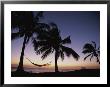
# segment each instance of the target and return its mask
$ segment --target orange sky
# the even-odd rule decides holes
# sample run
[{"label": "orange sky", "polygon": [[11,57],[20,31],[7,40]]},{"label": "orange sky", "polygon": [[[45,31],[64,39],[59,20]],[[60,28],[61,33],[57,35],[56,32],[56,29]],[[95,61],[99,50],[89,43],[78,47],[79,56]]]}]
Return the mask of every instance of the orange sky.
[{"label": "orange sky", "polygon": [[[82,58],[81,58],[77,61],[76,62],[73,58],[69,57],[71,58],[64,57],[66,58],[62,61],[59,57],[58,63],[58,67],[60,68],[71,69],[79,69],[83,67],[90,68],[100,68],[100,65],[96,62],[95,61],[97,60],[93,59],[90,63],[90,61],[88,58],[86,61],[82,61]],[[50,66],[43,67],[46,68],[54,68],[54,63],[53,59],[50,58],[52,57],[46,57],[48,58],[42,61],[40,58],[35,59],[37,58],[30,58],[32,62],[39,64],[50,63],[48,62],[52,61]],[[25,57],[24,59],[24,65],[25,67],[36,68],[36,66],[35,66],[29,62]],[[19,58],[12,58],[12,66],[17,66],[19,63]]]},{"label": "orange sky", "polygon": [[[83,61],[84,57],[87,56],[82,53],[84,44],[87,43],[91,43],[91,41],[95,41],[97,46],[97,49],[100,45],[100,12],[98,11],[63,11],[65,12],[59,11],[50,11],[48,12],[44,12],[44,15],[45,19],[43,21],[47,23],[49,22],[48,20],[52,21],[57,24],[58,27],[61,32],[60,34],[62,38],[65,38],[70,35],[71,40],[71,44],[66,45],[66,46],[71,48],[80,55],[80,59],[77,61],[75,60],[71,57],[66,57],[65,55],[65,58],[63,62],[62,62],[60,57],[58,60],[58,67],[75,68],[75,69],[79,67],[95,68],[101,66],[96,62],[96,58],[92,58],[94,59],[90,62],[90,60],[88,59],[85,61]],[[30,40],[29,43],[26,45],[24,53],[24,66],[26,66],[37,67],[33,65],[25,58],[29,58],[32,62],[39,64],[50,63],[48,62],[52,61],[51,66],[48,67],[54,67],[55,55],[54,53],[48,56],[47,57],[46,59],[42,61],[41,56],[42,55],[36,55],[34,50],[33,45],[30,38]],[[24,38],[22,36],[22,38],[14,40],[12,40],[11,49],[11,54],[12,64],[17,64],[18,66],[19,62],[22,48]],[[34,15],[36,13],[35,11]]]}]

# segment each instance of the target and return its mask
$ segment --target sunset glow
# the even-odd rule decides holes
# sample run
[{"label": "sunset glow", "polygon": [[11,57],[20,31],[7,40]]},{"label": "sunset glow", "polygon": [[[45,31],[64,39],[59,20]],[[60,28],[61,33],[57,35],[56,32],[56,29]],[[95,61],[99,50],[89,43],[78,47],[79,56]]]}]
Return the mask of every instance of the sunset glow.
[{"label": "sunset glow", "polygon": [[[90,69],[100,69],[100,63],[99,65],[96,61],[96,58],[94,58],[90,61],[89,57],[88,59],[84,61],[84,57],[87,56],[82,53],[83,47],[85,43],[90,43],[88,42],[95,41],[98,47],[99,45],[100,47],[100,13],[96,11],[85,12],[78,12],[72,11],[74,12],[44,12],[44,22],[54,22],[59,25],[58,26],[61,31],[61,34],[62,38],[63,38],[70,35],[70,36],[72,43],[69,45],[66,46],[70,47],[77,52],[80,56],[79,60],[77,62],[72,56],[70,57],[65,56],[63,62],[59,56],[58,62],[58,66],[59,70],[66,69],[65,72],[68,68],[68,70],[76,70],[85,68]],[[47,58],[43,60],[41,59],[41,55],[36,55],[32,44],[31,39],[28,44],[26,46],[24,54],[24,62],[23,60],[24,65],[24,69],[25,71],[26,67],[31,68],[38,69],[42,70],[47,69],[47,71],[49,70],[53,70],[54,72],[55,64],[55,55],[53,52],[51,55],[47,56]],[[18,65],[20,60],[21,51],[23,43],[23,38],[19,38],[21,39],[12,40],[11,45],[11,54],[12,60],[11,59],[12,70],[14,66],[15,67],[17,68]],[[49,66],[42,67],[40,68],[31,64],[26,58],[28,58],[33,62],[37,64],[42,64],[40,65],[51,62],[51,65]]]}]

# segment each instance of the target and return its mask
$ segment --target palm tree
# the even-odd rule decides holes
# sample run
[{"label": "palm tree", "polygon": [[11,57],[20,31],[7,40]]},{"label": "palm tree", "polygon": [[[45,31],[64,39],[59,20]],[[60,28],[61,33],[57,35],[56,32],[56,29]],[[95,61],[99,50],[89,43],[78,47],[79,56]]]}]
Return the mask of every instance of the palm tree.
[{"label": "palm tree", "polygon": [[99,55],[100,57],[100,48],[98,47],[97,49],[96,44],[93,40],[91,43],[87,43],[84,45],[82,53],[87,54],[89,54],[83,59],[86,60],[89,56],[90,58],[90,62],[91,60],[91,59],[95,57],[96,59],[97,57],[97,61],[100,65]]},{"label": "palm tree", "polygon": [[55,72],[58,72],[58,68],[57,61],[60,56],[63,61],[64,59],[64,55],[65,53],[67,57],[68,56],[72,55],[74,59],[75,58],[77,61],[79,57],[79,56],[73,49],[65,46],[63,45],[69,44],[71,43],[70,36],[69,36],[64,39],[62,39],[60,35],[60,31],[58,29],[57,25],[55,23],[51,23],[50,26],[50,28],[46,31],[42,32],[42,34],[38,34],[40,35],[36,38],[38,39],[34,38],[33,42],[34,46],[33,44],[35,50],[37,54],[42,54],[41,58],[44,59],[50,54],[54,52],[55,52]]},{"label": "palm tree", "polygon": [[31,38],[36,35],[36,34],[40,32],[40,30],[45,28],[47,25],[48,24],[42,23],[40,22],[40,18],[43,17],[43,12],[39,12],[35,15],[37,16],[34,16],[34,13],[30,11],[12,11],[11,16],[11,30],[12,28],[11,38],[12,40],[15,39],[23,37],[24,38],[21,54],[19,64],[17,70],[18,71],[24,71],[23,66],[24,52],[26,45],[29,41],[30,39]]}]

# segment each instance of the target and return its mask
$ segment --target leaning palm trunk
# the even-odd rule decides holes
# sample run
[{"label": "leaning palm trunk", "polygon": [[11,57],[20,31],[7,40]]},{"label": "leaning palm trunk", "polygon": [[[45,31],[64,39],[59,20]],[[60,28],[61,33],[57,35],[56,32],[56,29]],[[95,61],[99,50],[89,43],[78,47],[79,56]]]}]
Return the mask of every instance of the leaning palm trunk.
[{"label": "leaning palm trunk", "polygon": [[26,39],[27,39],[25,35],[23,45],[21,53],[20,60],[17,70],[18,71],[22,72],[23,71],[24,71],[23,65],[24,53],[26,43]]},{"label": "leaning palm trunk", "polygon": [[58,59],[58,55],[56,51],[55,56],[55,72],[59,72],[58,69],[57,61]]}]

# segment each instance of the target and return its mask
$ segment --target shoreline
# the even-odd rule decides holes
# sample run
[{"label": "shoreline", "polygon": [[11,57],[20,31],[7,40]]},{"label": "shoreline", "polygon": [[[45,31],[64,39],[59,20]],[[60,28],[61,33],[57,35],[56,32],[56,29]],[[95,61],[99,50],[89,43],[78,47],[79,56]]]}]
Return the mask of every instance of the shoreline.
[{"label": "shoreline", "polygon": [[11,72],[11,76],[14,77],[100,77],[100,69],[83,69],[79,70],[72,71],[62,72],[49,72],[35,73],[28,72],[26,71],[22,72],[18,72],[14,71],[16,72]]}]

